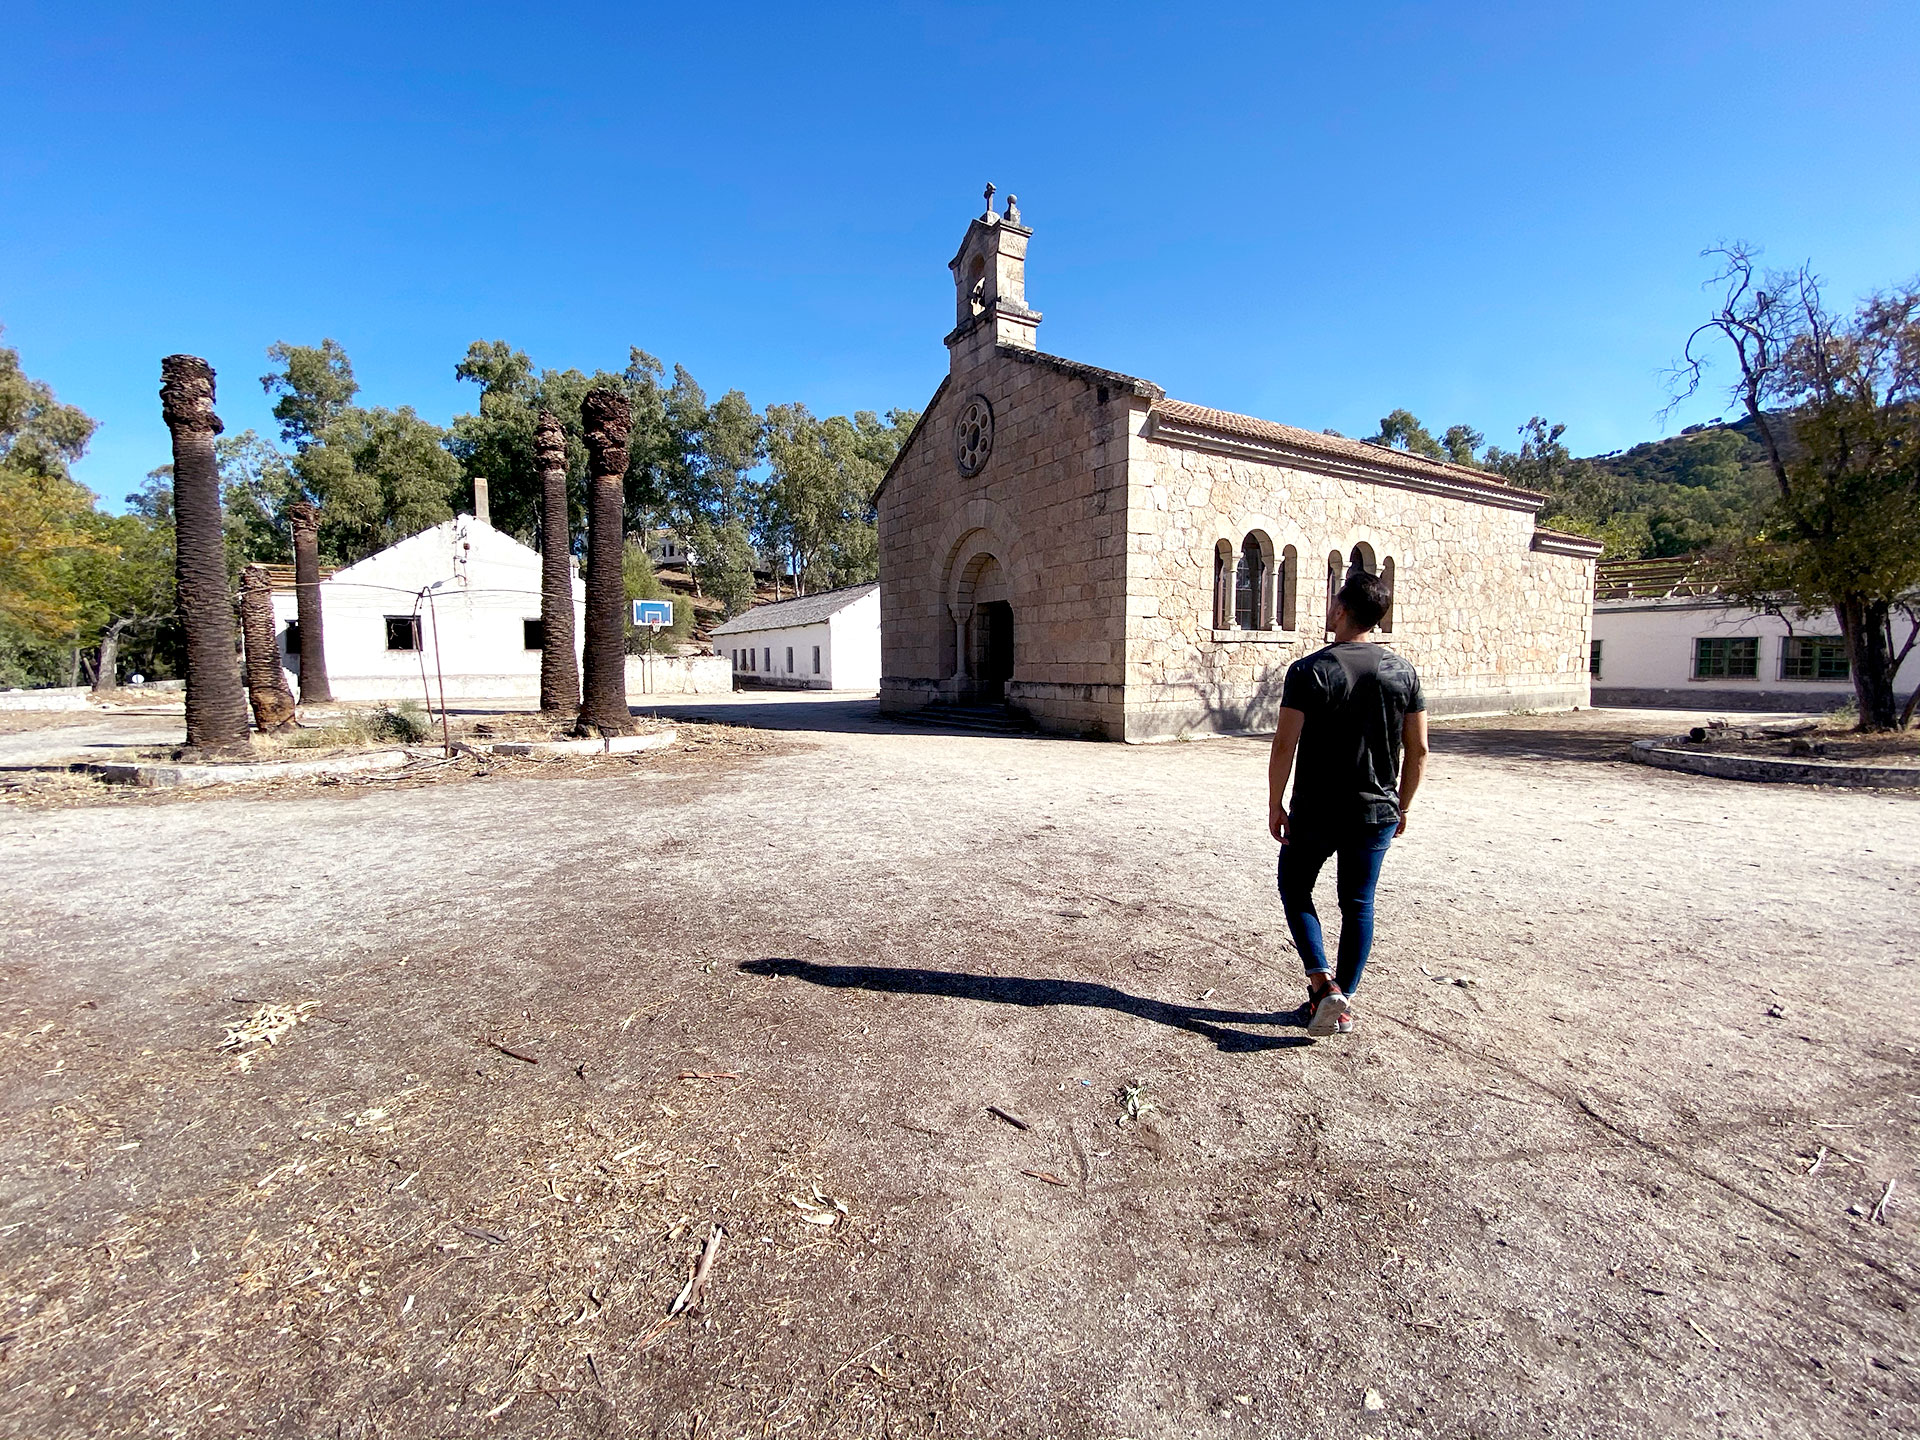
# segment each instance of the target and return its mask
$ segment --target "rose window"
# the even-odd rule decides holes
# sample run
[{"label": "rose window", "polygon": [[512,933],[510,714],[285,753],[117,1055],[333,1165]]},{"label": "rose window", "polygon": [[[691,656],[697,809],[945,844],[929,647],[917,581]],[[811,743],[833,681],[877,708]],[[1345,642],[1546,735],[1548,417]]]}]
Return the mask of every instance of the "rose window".
[{"label": "rose window", "polygon": [[963,476],[974,476],[985,466],[990,455],[993,436],[993,415],[986,398],[976,395],[966,404],[955,426],[955,451],[959,469]]}]

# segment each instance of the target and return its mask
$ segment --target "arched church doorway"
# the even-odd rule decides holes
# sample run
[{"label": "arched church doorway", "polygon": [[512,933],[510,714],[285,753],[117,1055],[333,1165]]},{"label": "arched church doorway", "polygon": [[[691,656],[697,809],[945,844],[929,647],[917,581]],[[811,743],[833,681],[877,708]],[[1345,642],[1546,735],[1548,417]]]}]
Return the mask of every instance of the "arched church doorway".
[{"label": "arched church doorway", "polygon": [[953,609],[956,626],[956,674],[959,695],[977,703],[1004,703],[1008,682],[1013,678],[1015,658],[1014,619],[1006,573],[997,557],[989,551],[975,553],[958,572]]}]

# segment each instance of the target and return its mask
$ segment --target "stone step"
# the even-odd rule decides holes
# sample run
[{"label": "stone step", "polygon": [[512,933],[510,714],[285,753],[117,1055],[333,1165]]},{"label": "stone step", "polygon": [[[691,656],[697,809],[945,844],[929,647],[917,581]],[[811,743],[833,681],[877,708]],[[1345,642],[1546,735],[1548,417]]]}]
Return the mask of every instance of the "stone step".
[{"label": "stone step", "polygon": [[934,704],[915,711],[897,713],[892,717],[900,722],[936,728],[986,734],[1025,735],[1034,733],[1034,727],[1002,706]]}]

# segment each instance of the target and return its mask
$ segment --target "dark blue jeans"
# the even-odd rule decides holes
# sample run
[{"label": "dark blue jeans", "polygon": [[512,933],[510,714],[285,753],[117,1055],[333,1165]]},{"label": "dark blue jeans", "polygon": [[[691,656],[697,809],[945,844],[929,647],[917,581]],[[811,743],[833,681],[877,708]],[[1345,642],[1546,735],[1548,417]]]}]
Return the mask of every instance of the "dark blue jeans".
[{"label": "dark blue jeans", "polygon": [[1332,825],[1303,819],[1290,822],[1288,841],[1281,848],[1278,863],[1278,887],[1291,934],[1309,976],[1329,971],[1321,923],[1313,901],[1313,887],[1327,859],[1337,856],[1336,887],[1342,921],[1334,980],[1350,996],[1359,985],[1372,945],[1374,894],[1383,861],[1398,823]]}]

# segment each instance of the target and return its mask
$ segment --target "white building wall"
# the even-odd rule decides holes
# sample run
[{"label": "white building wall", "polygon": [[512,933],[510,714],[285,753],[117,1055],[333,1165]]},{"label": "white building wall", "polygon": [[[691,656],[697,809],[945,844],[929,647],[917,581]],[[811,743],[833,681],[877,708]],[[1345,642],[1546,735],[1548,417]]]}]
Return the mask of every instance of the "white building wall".
[{"label": "white building wall", "polygon": [[[1830,610],[1794,616],[1791,627],[1779,617],[1703,596],[1597,602],[1594,608],[1593,639],[1601,645],[1600,670],[1591,681],[1595,705],[1635,705],[1722,709],[1835,709],[1853,698],[1852,682],[1792,680],[1781,677],[1782,657],[1788,635],[1838,637],[1842,632],[1836,615]],[[1695,640],[1702,637],[1757,637],[1759,646],[1756,677],[1694,679]],[[1920,683],[1920,652],[1917,648],[1896,676],[1896,690],[1904,696]]]},{"label": "white building wall", "polygon": [[[834,684],[832,668],[833,632],[828,620],[810,624],[741,631],[715,637],[714,646],[729,657],[752,648],[754,655],[751,663],[736,663],[735,676],[771,685],[796,688],[843,689]],[[816,675],[811,668],[814,646],[820,646],[821,670]],[[788,663],[788,651],[792,652],[791,669]]]},{"label": "white building wall", "polygon": [[830,648],[832,688],[839,690],[879,691],[881,669],[880,616],[880,596],[877,588],[830,618],[831,640]]},{"label": "white building wall", "polygon": [[[540,616],[541,565],[540,554],[472,516],[458,516],[339,571],[320,585],[329,681],[337,700],[357,701],[440,698],[442,684],[447,700],[538,696],[541,650],[526,648],[523,622]],[[272,597],[285,668],[297,687],[298,655],[287,653],[285,626],[297,617],[297,596],[289,590]],[[386,618],[419,614],[420,651],[387,649]],[[576,652],[584,639],[585,586],[576,574],[574,582]],[[420,594],[431,587],[431,603]]]}]

